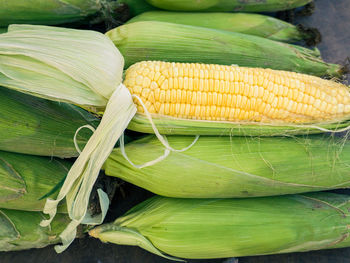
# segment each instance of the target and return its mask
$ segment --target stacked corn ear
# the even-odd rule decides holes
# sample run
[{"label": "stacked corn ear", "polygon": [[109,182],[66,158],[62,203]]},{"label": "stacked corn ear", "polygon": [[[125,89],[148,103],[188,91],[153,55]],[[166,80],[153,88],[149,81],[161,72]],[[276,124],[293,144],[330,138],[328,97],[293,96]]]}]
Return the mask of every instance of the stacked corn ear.
[{"label": "stacked corn ear", "polygon": [[[56,188],[64,179],[72,164],[71,162],[54,158],[34,156],[0,151],[0,208],[14,209],[32,211],[42,211],[46,200],[41,198]],[[54,197],[58,194],[54,191],[50,197]],[[64,206],[61,211],[65,212]]]},{"label": "stacked corn ear", "polygon": [[[0,251],[12,251],[29,249],[34,248],[41,248],[53,244],[59,243],[59,235],[70,222],[69,216],[60,213],[52,222],[50,227],[42,227],[38,224],[46,217],[40,212],[35,212],[12,210],[4,209],[0,209],[0,220],[1,224],[0,233]],[[82,234],[83,228],[80,226],[78,238]]]},{"label": "stacked corn ear", "polygon": [[350,246],[349,231],[349,218],[350,196],[327,193],[316,193],[314,194],[296,195],[243,199],[174,199],[156,196],[138,205],[112,223],[100,226],[90,231],[90,235],[104,241],[124,245],[139,246],[153,253],[163,256],[169,255],[174,257],[198,259],[221,258],[296,252]]},{"label": "stacked corn ear", "polygon": [[0,0],[0,26],[3,27],[16,23],[31,24],[55,25],[59,24],[68,23],[84,20],[91,16],[102,15],[107,12],[112,12],[115,2],[116,1],[88,0],[67,0],[63,1],[49,0],[29,0],[25,1],[21,0],[13,0],[9,1],[5,0]]},{"label": "stacked corn ear", "polygon": [[228,12],[232,11],[251,12],[272,12],[291,9],[303,6],[311,2],[313,0],[276,0],[254,1],[230,0],[206,0],[202,1],[194,0],[145,0],[150,4],[158,8],[167,10],[176,11],[203,11],[207,12],[212,11],[216,12],[219,11]]},{"label": "stacked corn ear", "polygon": [[224,30],[258,36],[277,41],[294,43],[295,42],[304,41],[316,44],[320,37],[319,32],[315,29],[310,29],[300,26],[296,26],[273,17],[258,14],[244,13],[205,13],[183,12],[150,11],[149,11],[132,18],[126,23],[130,23],[144,21],[154,21],[167,22],[194,26],[198,26],[215,29]]},{"label": "stacked corn ear", "polygon": [[125,61],[125,66],[128,67],[137,62],[148,60],[158,60],[174,62],[199,63],[210,63],[226,65],[230,65],[235,64],[240,66],[259,67],[300,72],[320,76],[341,76],[343,73],[343,68],[339,65],[326,63],[320,57],[319,50],[311,50],[303,47],[275,41],[255,36],[222,30],[178,24],[154,21],[141,21],[120,26],[106,33],[118,48],[124,57]]},{"label": "stacked corn ear", "polygon": [[[342,138],[323,135],[315,135],[304,137],[225,137],[203,136],[189,149],[184,152],[172,152],[163,160],[151,166],[140,169],[136,168],[127,161],[122,154],[120,149],[115,149],[105,163],[104,168],[107,175],[117,177],[162,196],[184,198],[221,198],[267,196],[300,193],[349,187],[350,143]],[[161,156],[164,151],[164,147],[155,136],[148,136],[125,145],[125,151],[129,159],[136,164],[142,164]],[[174,149],[181,149],[191,144],[194,139],[190,136],[168,136],[168,142]]]},{"label": "stacked corn ear", "polygon": [[144,105],[137,99],[133,99],[138,108],[138,113],[129,124],[128,128],[140,132],[150,133],[154,132],[144,107],[148,110],[159,131],[164,134],[197,135],[256,135],[263,136],[319,133],[326,130],[338,130],[349,127],[350,107],[350,93],[348,87],[336,82],[298,73],[257,68],[250,68],[209,64],[193,64],[146,61],[132,65],[126,72],[124,83],[132,94],[138,96]]},{"label": "stacked corn ear", "polygon": [[[88,124],[94,127],[98,126],[99,120],[91,114],[80,108],[66,103],[58,103],[35,97],[0,87],[0,109],[1,113],[0,120],[0,150],[29,154],[47,156],[55,156],[65,158],[78,156],[73,139],[76,131],[79,127]],[[85,145],[92,133],[89,129],[83,129],[76,135],[76,142],[81,149]]]},{"label": "stacked corn ear", "polygon": [[[159,113],[183,120],[189,120],[195,115],[201,118],[198,124],[205,131],[203,119],[207,123],[219,123],[225,125],[235,122],[262,124],[286,125],[290,123],[335,122],[347,120],[349,108],[349,93],[346,87],[334,82],[324,82],[320,79],[289,72],[210,65],[189,64],[183,65],[173,63],[155,62],[145,62],[136,65],[130,79],[123,82],[127,87],[120,85],[122,78],[123,58],[110,40],[98,32],[26,25],[9,26],[9,32],[0,36],[0,84],[12,89],[53,100],[68,102],[90,108],[105,110],[101,123],[68,174],[65,183],[68,187],[60,191],[59,197],[55,201],[50,200],[46,212],[50,213],[50,220],[55,215],[56,203],[66,198],[70,217],[73,221],[69,228],[62,235],[63,246],[57,247],[58,251],[63,251],[75,237],[75,228],[81,222],[98,224],[100,220],[89,216],[87,212],[87,198],[98,175],[100,166],[105,162],[115,143],[139,107],[139,113],[142,106],[134,104],[130,93],[141,96],[152,115],[157,113],[152,111],[159,108]],[[229,95],[231,104],[248,99],[244,94],[234,93],[234,88],[243,86],[242,92],[249,92],[251,98],[260,99],[262,108],[250,115],[250,110],[240,109],[236,111],[236,104],[226,108]],[[184,108],[174,100],[178,93],[182,96],[180,86],[203,90],[203,99],[192,92],[188,92],[188,97],[192,96],[194,108],[186,116],[186,107],[183,115],[179,110]],[[166,73],[162,77],[161,70],[167,73],[174,81],[167,81],[173,103],[167,106],[164,101],[164,93],[158,88],[161,101],[152,108],[149,104],[156,92],[150,93],[150,85],[165,85]],[[211,103],[205,91],[214,92],[217,87],[222,93],[221,102],[225,97],[225,109],[218,104],[219,111],[214,107],[201,107],[206,103]],[[185,80],[181,74],[186,71],[194,73],[191,85],[177,85],[177,78]],[[300,91],[304,96],[300,107],[296,98]],[[218,136],[228,126],[222,126],[215,132]],[[317,52],[307,51],[314,59],[318,59]],[[244,104],[240,103],[241,106],[251,110],[252,104]],[[210,118],[206,113],[213,113],[215,108],[215,113]],[[147,22],[139,22],[126,25],[129,26]],[[145,91],[140,93],[140,88],[145,87]],[[231,91],[237,100],[232,100]],[[220,31],[202,28],[214,32]],[[192,27],[179,25],[175,27]],[[284,48],[285,44],[277,43]],[[329,94],[330,99],[323,97]],[[313,98],[315,105],[310,102]],[[169,98],[165,93],[165,100]],[[168,112],[168,108],[175,111]],[[141,71],[143,76],[138,75]]]}]

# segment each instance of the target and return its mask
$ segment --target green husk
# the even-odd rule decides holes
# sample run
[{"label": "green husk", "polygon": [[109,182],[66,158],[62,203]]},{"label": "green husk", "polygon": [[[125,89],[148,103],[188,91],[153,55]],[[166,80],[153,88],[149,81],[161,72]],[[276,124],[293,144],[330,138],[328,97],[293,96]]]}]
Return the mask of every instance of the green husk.
[{"label": "green husk", "polygon": [[129,17],[133,17],[142,13],[150,11],[156,10],[158,9],[149,4],[144,0],[121,0],[117,2],[122,5],[126,5],[128,9],[128,13]]},{"label": "green husk", "polygon": [[67,0],[63,1],[49,0],[10,0],[12,1],[4,0],[0,0],[0,26],[3,27],[12,24],[18,24],[22,23],[27,24],[57,25],[57,24],[70,23],[85,20],[92,16],[103,15],[103,12],[111,12],[116,2],[107,0]]},{"label": "green husk", "polygon": [[[294,124],[272,124],[236,122],[208,121],[185,119],[181,119],[160,115],[152,115],[152,120],[161,134],[170,135],[191,135],[236,136],[277,136],[311,134],[323,133],[325,131],[331,131],[338,132],[349,127],[350,123],[349,120],[307,124],[302,124],[298,125]],[[131,130],[144,133],[154,133],[154,130],[149,120],[146,115],[137,113],[133,118],[128,125],[128,129]]]},{"label": "green husk", "polygon": [[[58,214],[54,221],[52,222],[51,227],[43,227],[39,226],[40,221],[46,217],[40,212],[33,212],[13,210],[4,209],[0,209],[0,251],[15,251],[36,248],[41,248],[53,244],[59,243],[59,235],[61,231],[63,231],[70,221],[68,215]],[[80,228],[78,236],[82,234],[82,228]]]},{"label": "green husk", "polygon": [[[80,127],[87,124],[97,127],[100,120],[81,108],[65,103],[58,103],[35,97],[0,87],[0,109],[1,113],[0,120],[0,150],[29,154],[47,156],[55,156],[65,158],[79,156],[73,141],[76,130]],[[92,134],[91,130],[83,129],[77,135],[77,142],[81,150]]]},{"label": "green husk", "polygon": [[152,60],[157,60],[173,62],[220,64],[225,65],[230,65],[235,64],[240,66],[253,67],[259,67],[291,71],[309,74],[319,76],[339,76],[343,74],[343,68],[339,65],[325,63],[319,56],[319,52],[294,45],[279,42],[255,36],[215,29],[155,21],[141,21],[120,26],[106,33],[118,48],[124,57],[126,68],[139,61]]},{"label": "green husk", "polygon": [[350,246],[349,231],[349,219],[350,197],[345,195],[339,195],[328,193],[315,193],[315,194],[243,199],[174,199],[156,196],[140,204],[132,209],[113,223],[102,225],[92,230],[88,233],[102,241],[125,245],[136,245],[156,254],[164,256],[169,255],[182,258],[221,258],[296,252]]},{"label": "green husk", "polygon": [[[4,208],[31,211],[42,211],[46,200],[41,200],[42,197],[49,192],[64,179],[72,164],[71,162],[54,158],[43,157],[19,154],[0,151],[0,208]],[[51,197],[58,196],[55,192]],[[61,211],[66,212],[65,207]]]},{"label": "green husk", "polygon": [[292,42],[304,41],[311,42],[316,35],[315,30],[301,30],[301,28],[273,17],[258,14],[240,13],[211,13],[177,12],[155,11],[151,11],[140,14],[127,22],[130,23],[144,21],[156,21],[204,27],[209,28],[241,33],[258,36],[282,42]]},{"label": "green husk", "polygon": [[136,107],[127,88],[121,84],[122,80],[124,60],[122,56],[108,37],[98,32],[94,31],[30,25],[11,25],[6,34],[0,34],[0,85],[12,89],[46,99],[78,105],[95,112],[104,111],[102,120],[69,171],[60,189],[56,199],[47,198],[43,212],[50,217],[41,222],[41,226],[48,226],[57,213],[57,207],[62,200],[66,200],[69,217],[72,221],[68,224],[60,236],[63,245],[54,247],[57,252],[62,252],[69,246],[76,236],[76,229],[82,223],[92,225],[101,224],[106,214],[109,204],[108,195],[100,189],[97,190],[100,203],[101,213],[95,216],[88,208],[91,192],[99,174],[100,169],[132,117],[136,112]]},{"label": "green husk", "polygon": [[[117,177],[157,194],[170,197],[187,198],[221,198],[267,196],[300,193],[350,187],[349,167],[350,163],[350,142],[338,137],[323,135],[295,137],[233,137],[201,136],[197,142],[189,149],[184,152],[172,152],[163,160],[151,166],[140,169],[134,167],[126,160],[119,148],[114,150],[105,163],[104,167],[106,175]],[[148,136],[125,145],[125,151],[130,160],[136,164],[142,164],[155,159],[163,154],[164,147],[155,136]],[[190,136],[167,136],[170,147],[181,149],[191,144],[194,138]]]},{"label": "green husk", "polygon": [[246,1],[238,0],[200,0],[202,1],[194,0],[146,0],[147,2],[156,7],[167,10],[178,11],[203,11],[207,12],[212,11],[220,11],[229,12],[233,11],[250,12],[272,12],[286,10],[295,8],[306,5],[313,0],[263,0],[265,1],[257,0],[250,0]]}]

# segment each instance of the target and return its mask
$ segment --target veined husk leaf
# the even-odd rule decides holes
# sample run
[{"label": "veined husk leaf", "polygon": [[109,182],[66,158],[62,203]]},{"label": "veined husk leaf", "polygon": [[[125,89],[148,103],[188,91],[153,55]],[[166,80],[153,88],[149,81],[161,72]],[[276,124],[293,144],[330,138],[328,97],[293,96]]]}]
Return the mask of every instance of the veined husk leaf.
[{"label": "veined husk leaf", "polygon": [[[51,157],[55,156],[64,158],[75,157],[78,153],[73,141],[74,135],[77,129],[82,126],[88,124],[96,128],[100,120],[94,116],[81,108],[65,103],[60,103],[38,98],[1,87],[0,88],[0,109],[1,113],[0,120],[0,150],[36,155],[47,156]],[[77,134],[76,139],[78,146],[82,149],[92,134],[91,130],[83,129]]]},{"label": "veined husk leaf", "polygon": [[86,19],[101,12],[111,12],[115,1],[103,0],[58,0],[13,0],[0,0],[0,26],[7,26],[11,24],[20,23],[50,25],[54,25],[79,21]]},{"label": "veined husk leaf", "polygon": [[[0,82],[3,86],[8,87],[37,96],[49,99],[68,102],[80,105],[100,107],[104,108],[116,85],[122,81],[121,66],[123,62],[123,58],[108,39],[101,34],[93,31],[29,25],[10,25],[8,34],[1,34],[0,51],[1,57],[0,74]],[[62,46],[65,41],[66,45]]]},{"label": "veined husk leaf", "polygon": [[231,0],[200,0],[202,1],[194,0],[145,0],[150,4],[158,8],[175,11],[218,11],[229,12],[233,11],[254,12],[272,12],[290,9],[306,5],[313,0],[269,0],[259,1],[255,0],[253,1]]},{"label": "veined husk leaf", "polygon": [[[64,179],[72,164],[71,162],[54,158],[43,157],[6,152],[0,151],[0,208],[14,209],[32,211],[42,211],[46,201],[40,198],[49,192]],[[62,212],[66,212],[66,208],[59,210]],[[56,197],[57,193],[54,193],[52,197]]]},{"label": "veined husk leaf", "polygon": [[125,59],[125,66],[128,67],[137,62],[153,60],[158,61],[230,65],[234,64],[239,66],[269,68],[279,70],[291,71],[319,76],[340,76],[344,73],[341,65],[327,63],[320,58],[318,50],[312,50],[299,46],[280,42],[256,36],[216,29],[157,21],[141,21],[120,26],[109,31],[106,34],[118,48]]},{"label": "veined husk leaf", "polygon": [[76,229],[80,223],[89,224],[101,224],[108,209],[109,201],[108,196],[102,190],[98,190],[102,214],[93,217],[87,210],[88,203],[92,188],[98,176],[101,167],[132,117],[136,112],[136,108],[132,100],[131,95],[127,88],[121,84],[122,80],[124,60],[122,56],[109,39],[101,33],[92,31],[29,25],[10,25],[8,33],[0,34],[0,85],[12,89],[47,99],[75,104],[94,111],[104,110],[104,115],[100,124],[87,143],[82,152],[69,171],[56,199],[47,199],[43,212],[49,214],[50,218],[41,222],[41,226],[48,226],[56,213],[58,204],[65,198],[67,203],[67,208],[71,222],[60,235],[63,246],[56,246],[56,251],[61,252],[75,239]]},{"label": "veined husk leaf", "polygon": [[[290,135],[315,134],[327,131],[339,132],[348,128],[350,123],[349,120],[339,121],[326,121],[321,123],[303,124],[282,124],[267,123],[245,122],[208,121],[187,119],[181,119],[168,116],[158,115],[152,114],[152,122],[154,123],[161,134],[174,135],[209,135],[232,136],[279,136]],[[145,114],[137,113],[128,125],[128,129],[139,132],[146,133],[155,133],[149,118]]]},{"label": "veined husk leaf", "polygon": [[[184,152],[172,152],[163,160],[151,166],[140,169],[136,168],[127,161],[118,147],[114,150],[105,163],[104,168],[107,175],[117,177],[160,195],[171,197],[188,198],[217,198],[267,196],[307,192],[350,187],[350,177],[349,173],[350,159],[350,143],[342,138],[325,135],[300,137],[232,137],[202,136],[191,148]],[[148,136],[125,145],[125,151],[129,159],[137,165],[155,159],[164,152],[164,147],[155,136]],[[180,149],[190,144],[193,140],[193,136],[167,136],[168,142],[174,149]]]},{"label": "veined husk leaf", "polygon": [[70,220],[68,216],[63,214],[58,214],[52,223],[50,227],[46,227],[44,228],[39,226],[40,221],[44,219],[45,215],[40,212],[34,212],[14,210],[4,209],[0,209],[0,222],[1,226],[0,231],[0,251],[14,251],[35,248],[41,248],[52,244],[56,244],[60,242],[59,235],[62,230],[69,224]]},{"label": "veined husk leaf", "polygon": [[259,14],[245,13],[225,13],[215,12],[211,13],[201,12],[178,12],[156,11],[148,11],[132,18],[127,23],[139,22],[140,21],[155,21],[166,22],[203,27],[242,33],[252,35],[268,38],[273,40],[292,43],[304,40],[309,41],[315,36],[315,30],[307,32],[302,30],[302,27],[299,27],[273,17]]},{"label": "veined husk leaf", "polygon": [[316,193],[311,194],[239,199],[175,199],[157,196],[147,200],[132,209],[113,223],[102,225],[90,231],[90,235],[104,241],[124,245],[137,245],[154,253],[183,258],[200,259],[234,257],[296,252],[349,246],[349,215],[350,197],[345,195],[339,195],[328,193]]}]

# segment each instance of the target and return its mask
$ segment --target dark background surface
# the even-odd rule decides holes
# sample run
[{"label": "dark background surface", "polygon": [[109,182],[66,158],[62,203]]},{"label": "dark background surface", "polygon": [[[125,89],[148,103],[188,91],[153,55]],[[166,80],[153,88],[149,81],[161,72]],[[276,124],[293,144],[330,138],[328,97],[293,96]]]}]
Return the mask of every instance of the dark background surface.
[{"label": "dark background surface", "polygon": [[[62,262],[67,263],[110,263],[121,262],[119,263],[151,262],[160,263],[173,262],[154,255],[137,247],[118,246],[111,244],[104,244],[99,241],[89,237],[75,240],[73,244],[62,254],[56,254],[52,246],[41,249],[34,249],[25,251],[0,253],[0,263],[15,263],[19,262],[34,263],[58,263]],[[297,17],[296,21],[319,29],[322,35],[322,41],[318,46],[324,59],[329,62],[345,64],[350,54],[350,0],[316,0],[316,9],[314,15],[307,17]],[[187,262],[203,262],[212,263],[216,262],[231,263],[302,263],[307,262],[328,263],[350,263],[350,248],[345,249],[340,249],[317,251],[302,253],[295,253],[279,255],[250,257],[234,259],[200,260],[190,260]],[[122,183],[118,189],[111,208],[107,216],[106,221],[111,221],[125,212],[134,205],[151,196],[152,194],[126,183]],[[346,193],[350,194],[350,190]]]}]

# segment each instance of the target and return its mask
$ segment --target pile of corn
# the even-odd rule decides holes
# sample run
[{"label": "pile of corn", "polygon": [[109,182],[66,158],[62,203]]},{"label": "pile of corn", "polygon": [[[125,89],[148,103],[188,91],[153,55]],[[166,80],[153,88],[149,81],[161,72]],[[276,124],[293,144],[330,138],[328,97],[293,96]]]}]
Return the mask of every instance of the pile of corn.
[{"label": "pile of corn", "polygon": [[[350,196],[318,191],[350,187],[350,142],[335,133],[350,130],[350,89],[339,81],[345,70],[342,66],[323,61],[317,48],[310,49],[296,44],[303,42],[310,44],[320,35],[316,30],[294,25],[259,13],[280,11],[305,6],[310,0],[231,1],[226,0],[184,1],[157,0],[91,1],[0,1],[0,26],[7,27],[0,36],[0,201],[1,236],[0,251],[27,249],[62,243],[55,247],[57,252],[63,252],[73,240],[89,230],[91,236],[117,244],[139,246],[160,256],[176,260],[183,258],[203,259],[284,253],[350,246],[347,216],[350,210]],[[108,176],[117,177],[159,195],[143,202],[112,223],[102,224],[109,205],[108,195],[101,189],[97,190],[101,213],[96,215],[88,209],[91,195],[101,169]],[[103,34],[92,30],[69,29],[68,26],[87,26],[104,20],[107,26],[118,17],[123,17],[125,9],[131,20]],[[126,143],[123,133],[127,129],[137,132],[135,138]],[[66,24],[61,27],[47,26]]]}]

